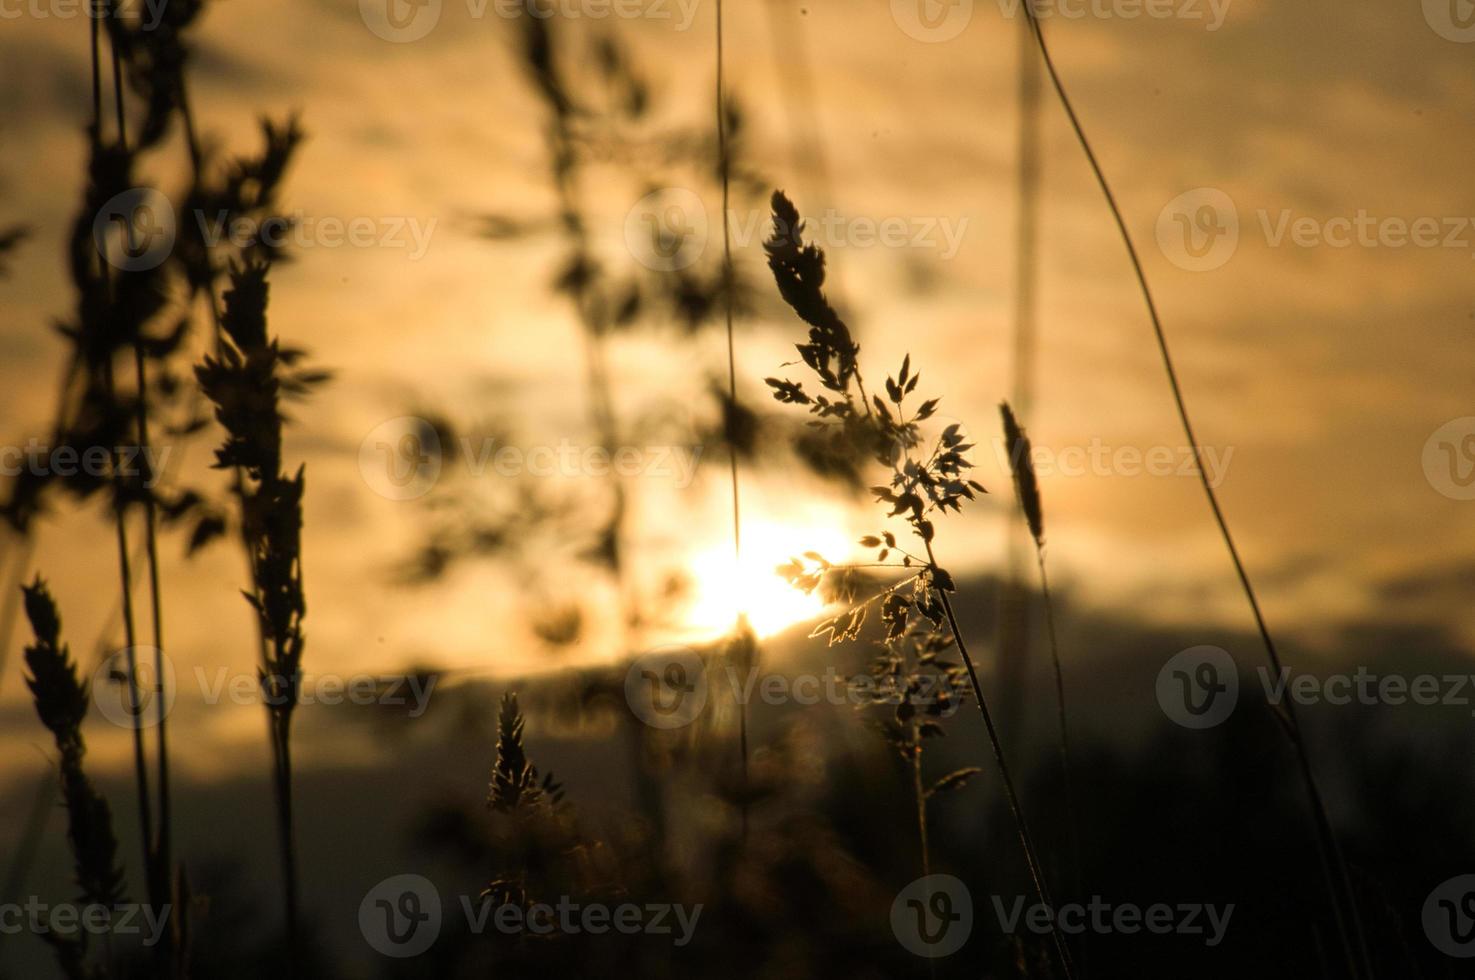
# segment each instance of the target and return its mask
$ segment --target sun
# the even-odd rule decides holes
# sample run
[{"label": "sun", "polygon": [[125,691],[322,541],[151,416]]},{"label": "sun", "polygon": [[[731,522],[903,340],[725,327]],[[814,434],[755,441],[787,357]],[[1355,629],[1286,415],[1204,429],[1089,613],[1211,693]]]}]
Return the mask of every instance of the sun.
[{"label": "sun", "polygon": [[742,560],[735,561],[731,542],[696,552],[687,563],[694,584],[693,597],[684,617],[688,629],[717,637],[731,629],[739,613],[744,613],[760,638],[770,636],[790,627],[820,617],[826,608],[817,596],[803,594],[777,574],[776,568],[794,556],[813,550],[836,562],[850,559],[855,541],[838,525],[758,521],[742,524]]}]

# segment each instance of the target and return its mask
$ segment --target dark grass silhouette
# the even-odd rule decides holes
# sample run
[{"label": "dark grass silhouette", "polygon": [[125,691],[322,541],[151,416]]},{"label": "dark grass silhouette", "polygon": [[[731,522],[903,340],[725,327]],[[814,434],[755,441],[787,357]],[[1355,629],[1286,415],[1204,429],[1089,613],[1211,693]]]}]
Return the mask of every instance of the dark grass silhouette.
[{"label": "dark grass silhouette", "polygon": [[[49,445],[82,454],[92,447],[138,446],[145,461],[156,433],[181,443],[205,426],[199,414],[204,392],[182,380],[195,300],[213,297],[219,262],[187,216],[210,212],[227,220],[266,215],[298,134],[263,124],[268,146],[260,158],[243,157],[212,173],[188,113],[184,77],[188,51],[184,35],[201,8],[189,2],[169,5],[165,19],[149,29],[112,6],[103,18],[88,18],[92,79],[92,118],[87,130],[89,157],[84,197],[68,241],[69,270],[77,300],[74,314],[59,326],[69,351]],[[105,492],[110,497],[119,570],[127,700],[136,713],[141,705],[138,653],[142,637],[133,606],[134,584],[146,570],[152,625],[154,675],[163,678],[165,650],[159,534],[164,527],[188,529],[187,550],[193,554],[226,532],[226,509],[209,494],[142,467],[126,468],[120,456],[102,476],[84,467],[66,475],[26,470],[9,481],[2,510],[18,547],[11,575],[25,574],[34,522],[55,495],[82,501]],[[146,890],[151,907],[177,909],[153,953],[157,974],[185,975],[189,898],[188,877],[173,855],[173,816],[165,698],[155,698],[153,767],[142,724],[133,726],[133,758]],[[174,205],[161,195],[122,218],[116,241],[95,231],[113,201],[148,188],[141,172],[145,158],[160,151],[172,128],[182,125],[188,132],[194,171],[175,222],[181,237],[163,263],[132,263],[135,247],[147,242],[138,212]],[[287,394],[301,395],[324,375],[290,368],[301,352],[273,345],[285,368],[276,380]],[[221,245],[234,261],[263,261],[270,252],[257,241],[242,246]],[[130,539],[130,512],[141,515],[144,533],[136,546]],[[119,357],[131,362],[132,389],[120,385]],[[20,236],[7,233],[6,248],[14,247]],[[69,951],[67,969],[82,968]]]},{"label": "dark grass silhouette", "polygon": [[[1282,661],[1214,489],[1201,462],[1201,445],[1195,434],[1164,330],[1146,275],[1124,217],[1052,59],[1037,12],[1028,0],[1022,6],[1047,74],[1102,193],[1127,252],[1149,316],[1181,425],[1192,451],[1200,483],[1248,603],[1270,666],[1277,673],[1282,673]],[[1369,952],[1349,871],[1312,766],[1305,738],[1293,704],[1288,700],[1274,708],[1295,751],[1298,771],[1307,797],[1319,859],[1336,921],[1346,965],[1351,976],[1372,975]]]},{"label": "dark grass silhouette", "polygon": [[[812,370],[824,391],[811,396],[800,383],[774,378],[765,379],[779,402],[804,406],[841,441],[869,447],[875,462],[893,472],[887,484],[871,488],[878,503],[891,507],[888,517],[901,517],[921,546],[919,556],[900,546],[890,532],[883,532],[877,563],[881,567],[893,550],[902,558],[888,567],[915,571],[898,584],[849,607],[847,612],[816,627],[816,633],[829,632],[833,641],[857,637],[870,604],[881,601],[889,638],[901,637],[913,624],[925,630],[940,630],[944,619],[959,653],[983,721],[994,760],[1039,902],[1051,906],[1049,888],[994,721],[948,595],[956,589],[950,574],[938,564],[932,547],[936,531],[931,518],[958,509],[985,488],[965,475],[971,465],[964,454],[970,447],[957,424],[945,428],[930,451],[922,455],[920,425],[934,414],[939,399],[925,400],[908,415],[903,404],[919,382],[906,358],[896,376],[885,378],[886,399],[867,393],[858,361],[859,347],[824,294],[825,258],[822,250],[803,241],[800,215],[792,203],[779,190],[773,194],[773,232],[764,247],[781,296],[810,328],[807,343],[796,345],[804,364]],[[797,586],[812,592],[826,576],[840,569],[810,552],[807,565],[797,559],[781,571]],[[1063,974],[1071,976],[1071,958],[1058,930],[1050,929]]]},{"label": "dark grass silhouette", "polygon": [[1046,565],[1043,505],[1033,459],[1033,449],[1029,438],[1007,401],[1000,404],[1004,442],[1017,500],[1033,543],[1039,575],[1040,594],[1043,601],[1047,640],[1050,652],[1056,704],[1056,722],[1063,793],[1061,802],[1068,817],[1071,859],[1075,896],[1082,897],[1086,895],[1080,875],[1081,858],[1078,827],[1084,816],[1079,809],[1080,801],[1071,789],[1073,785],[1065,679],[1062,669],[1053,602]]}]

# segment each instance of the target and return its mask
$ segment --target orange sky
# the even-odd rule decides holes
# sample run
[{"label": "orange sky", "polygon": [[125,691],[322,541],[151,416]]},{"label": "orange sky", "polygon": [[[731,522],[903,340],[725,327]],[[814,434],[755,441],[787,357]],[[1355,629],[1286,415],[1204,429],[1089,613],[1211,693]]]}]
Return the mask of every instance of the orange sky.
[{"label": "orange sky", "polygon": [[[1469,175],[1475,44],[1439,4],[1317,7],[1233,0],[1148,4],[1178,17],[1131,16],[1132,2],[1060,3],[1045,28],[1143,254],[1202,439],[1224,462],[1219,491],[1274,624],[1315,637],[1319,624],[1367,616],[1415,616],[1465,631],[1465,597],[1436,587],[1466,559],[1473,503],[1442,479],[1435,431],[1469,414],[1475,202]],[[287,182],[286,204],[319,230],[274,277],[273,328],[338,373],[300,418],[287,451],[308,466],[307,528],[310,658],[316,670],[392,670],[414,660],[522,671],[546,656],[513,623],[504,568],[471,566],[431,590],[406,590],[391,575],[421,511],[376,493],[360,468],[360,446],[383,422],[428,406],[467,421],[512,412],[530,444],[585,439],[577,323],[545,287],[554,243],[494,244],[475,237],[476,213],[542,214],[549,208],[540,110],[512,57],[512,25],[492,7],[445,0],[424,38],[394,44],[371,31],[372,3],[215,3],[200,28],[194,94],[204,126],[239,151],[254,115],[299,109],[310,138]],[[1009,492],[990,441],[1009,378],[1017,22],[982,0],[942,6],[813,0],[729,5],[729,83],[748,108],[753,160],[827,231],[832,266],[873,373],[892,369],[909,350],[930,392],[979,439],[978,474],[995,498],[948,526],[939,558],[965,571],[998,568]],[[1146,318],[1119,240],[1056,104],[1045,101],[1038,399],[1027,425],[1055,468],[1042,474],[1052,564],[1063,586],[1156,620],[1244,623],[1245,613],[1198,487],[1189,475],[1143,473],[1149,454],[1177,462],[1183,445]],[[2,283],[0,438],[17,445],[43,427],[61,357],[47,324],[67,308],[60,242],[78,195],[86,96],[85,24],[52,6],[0,18],[0,221],[37,226]],[[173,647],[179,663],[249,662],[239,556],[223,547],[186,567],[171,546],[165,572]],[[657,570],[724,547],[728,534],[725,459],[711,446],[687,486],[664,476],[638,477],[638,560]],[[695,126],[708,108],[712,75],[711,0],[668,1],[670,15],[606,19],[639,53],[671,119]],[[53,578],[75,648],[88,649],[103,624],[115,574],[95,515],[57,514],[42,530],[35,564]],[[676,348],[656,332],[619,342],[611,357],[622,412],[659,400],[692,405],[725,352],[717,336]],[[830,541],[873,528],[790,472],[748,477],[750,519]],[[795,319],[740,321],[738,377],[751,396],[791,353]],[[587,189],[595,247],[625,259],[625,223],[642,190],[612,185]],[[806,49],[816,100],[794,112],[772,54],[775,27]],[[830,179],[795,167],[796,128],[814,122]],[[1211,234],[1233,214],[1239,238],[1206,258],[1207,240],[1174,240],[1175,228]],[[1427,576],[1435,582],[1393,607],[1378,591],[1390,579]],[[331,244],[333,222],[372,221],[374,242]],[[240,717],[219,739],[260,739],[258,716]],[[692,188],[715,248],[718,201]],[[737,262],[761,273],[755,234],[737,241]],[[1399,229],[1433,221],[1440,235],[1421,244]],[[22,697],[13,657],[0,702]],[[178,464],[196,472],[209,451],[195,443]],[[598,24],[564,14],[571,41]],[[751,232],[761,214],[742,207],[733,228]],[[159,161],[156,176],[168,187],[179,164]]]}]

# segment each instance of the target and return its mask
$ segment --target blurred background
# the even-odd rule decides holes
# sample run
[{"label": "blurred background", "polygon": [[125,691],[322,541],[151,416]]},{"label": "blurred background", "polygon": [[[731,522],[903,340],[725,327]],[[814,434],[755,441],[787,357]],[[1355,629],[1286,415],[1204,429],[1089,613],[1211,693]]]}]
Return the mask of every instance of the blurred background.
[{"label": "blurred background", "polygon": [[[289,405],[284,457],[307,468],[302,535],[308,676],[430,692],[422,705],[304,703],[295,730],[302,882],[319,976],[470,975],[563,967],[587,975],[1054,976],[1043,939],[1000,930],[986,895],[1024,895],[1025,876],[973,707],[950,719],[936,770],[978,765],[985,771],[934,807],[934,863],[970,883],[976,930],[964,952],[928,963],[900,948],[886,922],[893,896],[918,873],[907,772],[852,704],[751,705],[756,784],[734,783],[735,706],[714,694],[700,720],[673,732],[642,725],[624,695],[630,659],[653,650],[720,650],[741,611],[754,626],[763,671],[787,676],[864,673],[873,637],[830,648],[809,629],[835,608],[791,588],[773,569],[804,551],[863,562],[859,537],[880,532],[869,461],[828,457],[762,379],[789,375],[804,328],[777,296],[761,251],[773,188],[792,197],[829,260],[829,288],[876,379],[909,356],[942,426],[961,425],[986,496],[938,522],[937,557],[958,582],[958,612],[1045,839],[1079,826],[1081,891],[1123,902],[1234,902],[1238,911],[1222,946],[1182,936],[1088,936],[1082,949],[1095,976],[1340,975],[1292,756],[1258,693],[1263,651],[1195,475],[1131,265],[1080,148],[1040,68],[1017,4],[976,0],[753,0],[724,10],[733,289],[725,290],[712,0],[566,1],[534,18],[520,2],[208,2],[188,30],[190,101],[206,157],[219,164],[259,149],[258,117],[296,117],[306,135],[275,195],[284,247],[271,277],[270,331],[332,376]],[[1045,36],[1142,255],[1217,491],[1286,659],[1297,673],[1470,674],[1475,425],[1469,395],[1475,202],[1469,178],[1475,37],[1458,4],[1277,6],[1256,0],[1062,1],[1040,9]],[[255,676],[246,562],[228,532],[229,480],[211,467],[215,432],[162,433],[161,485],[203,493],[161,539],[178,847],[202,896],[199,975],[260,976],[278,956],[268,752],[259,700],[211,697],[222,679]],[[359,901],[378,880],[412,870],[472,896],[498,871],[481,804],[496,754],[498,697],[520,692],[530,756],[562,782],[624,893],[708,903],[696,943],[674,952],[645,938],[612,956],[592,941],[488,953],[468,937],[443,938],[428,962],[379,957],[360,933]],[[58,0],[0,8],[0,229],[21,228],[0,281],[0,441],[17,450],[51,433],[67,346],[54,327],[74,306],[65,252],[87,180],[88,17]],[[1471,867],[1469,704],[1312,706],[1303,720],[1385,976],[1459,976],[1420,925],[1429,890]],[[10,895],[64,894],[70,868],[48,741],[24,686],[17,584],[45,574],[85,677],[123,644],[110,508],[60,491],[4,535],[0,632],[0,823]],[[1076,746],[1076,812],[1061,806],[1043,615],[996,418],[1011,398],[1034,440]],[[1178,652],[1205,644],[1229,650],[1244,678],[1234,718],[1206,733],[1174,725],[1159,702],[1159,670]],[[95,711],[86,726],[90,771],[112,798],[124,861],[137,865],[128,730]],[[207,238],[211,215],[182,208],[193,176],[178,124],[140,158],[138,173]],[[32,935],[0,937],[0,968],[17,977],[50,976],[51,953]],[[197,297],[194,327],[174,355],[183,380],[211,343]],[[736,448],[741,489],[742,559],[733,562],[729,455]],[[734,305],[736,403],[729,398],[725,302]],[[738,812],[751,810],[755,837],[739,849]],[[129,17],[168,17],[139,0]]]}]

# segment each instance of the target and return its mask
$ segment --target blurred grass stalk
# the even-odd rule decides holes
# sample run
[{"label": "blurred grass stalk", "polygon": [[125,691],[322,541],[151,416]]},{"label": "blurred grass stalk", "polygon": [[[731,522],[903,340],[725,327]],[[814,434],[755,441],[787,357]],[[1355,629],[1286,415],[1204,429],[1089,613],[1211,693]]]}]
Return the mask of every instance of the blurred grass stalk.
[{"label": "blurred grass stalk", "polygon": [[283,417],[279,397],[286,354],[267,330],[269,261],[257,259],[231,272],[232,287],[224,294],[223,333],[218,355],[206,356],[195,372],[201,388],[215,407],[215,417],[227,434],[216,454],[216,468],[237,470],[244,478],[237,482],[243,534],[251,561],[252,589],[245,597],[254,611],[265,648],[259,672],[269,723],[290,972],[301,955],[298,870],[294,828],[290,728],[299,696],[305,639],[301,624],[306,611],[301,558],[302,501],[306,478],[302,467],[290,478],[282,470]]},{"label": "blurred grass stalk", "polygon": [[[61,619],[47,585],[38,576],[32,585],[23,587],[25,610],[32,627],[34,642],[23,651],[29,675],[26,680],[39,718],[52,735],[58,752],[61,794],[67,812],[68,842],[73,857],[74,879],[85,902],[113,909],[124,900],[124,876],[117,859],[117,845],[109,803],[89,779],[84,768],[85,747],[81,727],[91,701],[87,685],[79,679],[76,665],[61,638]],[[87,931],[80,931],[76,939],[49,928],[41,936],[55,950],[60,967],[70,980],[87,980],[97,974],[87,965]],[[111,972],[109,965],[103,964],[104,975]]]},{"label": "blurred grass stalk", "polygon": [[1054,605],[1046,566],[1042,500],[1033,461],[1031,442],[1023,427],[1019,424],[1009,403],[1005,401],[1000,406],[1006,448],[1017,500],[1033,543],[1045,616],[1047,637],[1051,658],[1056,696],[1058,748],[1063,784],[1063,806],[1070,839],[1075,891],[1080,900],[1086,899],[1082,885],[1082,858],[1079,833],[1080,818],[1073,786],[1065,689],[1054,612]]}]

